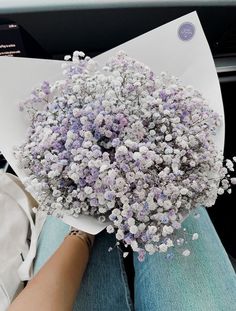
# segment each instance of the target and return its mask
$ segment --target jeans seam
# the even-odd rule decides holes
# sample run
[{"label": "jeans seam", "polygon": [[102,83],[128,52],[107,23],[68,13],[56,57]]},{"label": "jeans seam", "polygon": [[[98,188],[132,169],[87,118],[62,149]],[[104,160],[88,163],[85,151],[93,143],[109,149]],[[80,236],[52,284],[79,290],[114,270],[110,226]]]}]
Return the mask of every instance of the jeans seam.
[{"label": "jeans seam", "polygon": [[120,250],[117,248],[118,255],[119,261],[121,272],[121,277],[125,290],[125,297],[127,305],[129,309],[129,311],[133,311],[134,309],[130,295],[129,288],[127,280],[127,276],[125,270],[124,264],[123,262],[123,258],[121,256]]}]

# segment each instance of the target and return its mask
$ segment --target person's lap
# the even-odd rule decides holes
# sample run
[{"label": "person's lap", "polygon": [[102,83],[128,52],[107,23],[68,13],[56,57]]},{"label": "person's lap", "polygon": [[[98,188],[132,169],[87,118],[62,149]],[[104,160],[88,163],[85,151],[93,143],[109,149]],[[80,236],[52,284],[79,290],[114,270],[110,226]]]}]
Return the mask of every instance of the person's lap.
[{"label": "person's lap", "polygon": [[[165,259],[165,254],[155,254],[147,257],[143,263],[138,262],[136,254],[134,254],[135,282],[135,310],[140,311],[186,311],[231,311],[235,310],[236,300],[236,279],[234,271],[205,209],[199,208],[201,218],[197,220],[190,216],[183,225],[190,233],[199,232],[199,240],[191,242],[188,247],[191,251],[191,255],[187,258],[174,251],[175,257],[171,260]],[[75,303],[74,311],[105,311],[109,310],[118,311],[126,311],[134,309],[130,297],[127,280],[120,251],[116,248],[109,253],[107,249],[115,244],[115,237],[103,231],[96,237],[92,254]],[[53,253],[63,240],[69,229],[69,226],[52,217],[48,217],[40,236],[37,255],[35,263],[35,272],[37,272],[44,263]]]}]

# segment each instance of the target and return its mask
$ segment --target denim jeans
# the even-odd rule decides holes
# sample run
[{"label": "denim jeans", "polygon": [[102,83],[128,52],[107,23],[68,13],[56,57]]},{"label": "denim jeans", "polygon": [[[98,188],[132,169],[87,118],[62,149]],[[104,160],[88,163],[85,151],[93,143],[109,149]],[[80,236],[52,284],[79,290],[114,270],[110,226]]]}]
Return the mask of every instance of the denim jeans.
[{"label": "denim jeans", "polygon": [[[187,248],[191,250],[191,255],[187,257],[183,256],[174,248],[174,258],[170,260],[166,259],[164,253],[158,253],[151,256],[148,255],[143,263],[139,262],[135,253],[133,261],[135,271],[134,298],[134,304],[131,300],[122,254],[116,247],[111,252],[107,251],[110,246],[115,246],[115,235],[108,234],[104,231],[97,235],[95,240],[92,254],[82,281],[81,287],[76,300],[74,311],[128,311],[132,310],[141,311],[236,311],[236,275],[226,253],[205,209],[199,208],[200,219],[196,219],[191,215],[184,221],[183,225],[190,233],[199,232],[199,239],[190,243]],[[35,264],[35,273],[54,252],[63,240],[69,229],[68,225],[52,217],[48,217],[46,221],[40,236]]]}]

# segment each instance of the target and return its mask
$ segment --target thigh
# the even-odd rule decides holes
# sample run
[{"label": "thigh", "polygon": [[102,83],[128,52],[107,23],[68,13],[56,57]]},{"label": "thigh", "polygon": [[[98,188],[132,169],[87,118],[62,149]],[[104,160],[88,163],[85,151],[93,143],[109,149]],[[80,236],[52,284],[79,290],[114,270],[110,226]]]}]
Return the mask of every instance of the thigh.
[{"label": "thigh", "polygon": [[136,254],[134,257],[135,277],[135,310],[140,311],[173,311],[234,311],[236,307],[236,276],[228,257],[208,215],[204,208],[199,208],[200,219],[196,219],[191,215],[184,221],[183,226],[191,233],[197,232],[199,235],[199,239],[191,242],[188,248],[191,252],[191,256],[185,257],[174,250],[174,258],[171,260],[165,259],[165,255],[159,253],[147,257],[143,263],[138,262]]},{"label": "thigh", "polygon": [[[132,310],[132,305],[125,271],[121,254],[116,247],[112,252],[108,252],[108,248],[114,246],[115,242],[115,237],[103,231],[96,236],[91,256],[85,273],[83,278],[82,283],[75,302],[74,311],[111,311],[128,311]],[[35,262],[34,270],[36,273],[45,262],[55,251],[62,242],[70,227],[54,217],[49,216],[45,223],[39,239],[36,261]]]}]

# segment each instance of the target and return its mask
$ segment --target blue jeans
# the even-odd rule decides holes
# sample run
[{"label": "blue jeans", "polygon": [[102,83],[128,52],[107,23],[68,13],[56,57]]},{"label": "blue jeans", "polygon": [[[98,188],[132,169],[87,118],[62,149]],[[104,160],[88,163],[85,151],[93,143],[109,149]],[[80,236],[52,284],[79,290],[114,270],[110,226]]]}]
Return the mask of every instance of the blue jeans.
[{"label": "blue jeans", "polygon": [[[199,239],[191,243],[188,247],[191,251],[191,255],[187,257],[182,256],[174,249],[174,259],[168,261],[163,254],[158,253],[151,256],[147,256],[144,262],[140,264],[135,253],[133,261],[135,271],[134,298],[134,305],[131,300],[127,279],[124,267],[122,255],[116,247],[112,252],[107,251],[110,246],[114,246],[115,242],[114,235],[108,234],[104,231],[96,236],[92,254],[79,291],[73,311],[126,311],[130,310],[143,311],[236,311],[236,275],[226,253],[205,209],[200,207],[198,211],[201,217],[197,220],[191,215],[185,220],[183,225],[190,233],[199,232]],[[63,240],[69,229],[68,225],[52,217],[48,217],[46,221],[40,236],[37,255],[35,263],[35,272],[37,272],[44,263],[54,252]]]}]

